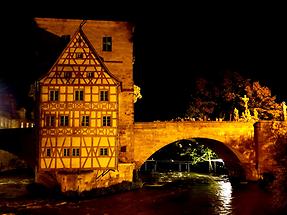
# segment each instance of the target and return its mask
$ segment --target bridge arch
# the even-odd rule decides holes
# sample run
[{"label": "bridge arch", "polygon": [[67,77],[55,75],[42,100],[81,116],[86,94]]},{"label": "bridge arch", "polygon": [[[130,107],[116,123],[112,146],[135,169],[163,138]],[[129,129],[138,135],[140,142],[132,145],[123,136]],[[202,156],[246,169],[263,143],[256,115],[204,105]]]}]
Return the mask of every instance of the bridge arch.
[{"label": "bridge arch", "polygon": [[155,152],[167,145],[180,140],[186,140],[195,139],[204,141],[204,144],[218,154],[223,159],[229,170],[242,172],[242,174],[246,180],[257,180],[258,176],[256,168],[256,149],[254,141],[254,128],[253,123],[221,122],[155,122],[151,123],[136,123],[134,131],[135,135],[134,140],[134,155],[135,169],[139,169],[144,162]]},{"label": "bridge arch", "polygon": [[[213,151],[223,160],[228,171],[230,177],[237,178],[244,180],[246,179],[246,171],[244,167],[243,162],[239,159],[242,159],[239,152],[229,147],[223,143],[217,140],[206,138],[201,138],[195,137],[197,138],[193,138],[177,140],[162,146],[157,151],[153,152],[150,151],[150,154],[145,156],[146,158],[143,163],[139,164],[139,169],[144,163],[144,162],[154,155],[154,154],[159,152],[159,151],[165,147],[167,147],[179,141],[184,142],[184,140],[186,140],[190,143],[195,144],[196,142],[209,148]],[[186,142],[182,144],[187,144],[187,142]],[[191,141],[194,140],[196,141]]]}]

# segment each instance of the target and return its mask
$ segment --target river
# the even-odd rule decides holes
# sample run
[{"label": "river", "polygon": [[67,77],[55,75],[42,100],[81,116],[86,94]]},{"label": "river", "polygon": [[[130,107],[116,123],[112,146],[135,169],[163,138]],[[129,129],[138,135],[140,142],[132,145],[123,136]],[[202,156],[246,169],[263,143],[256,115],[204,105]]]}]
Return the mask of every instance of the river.
[{"label": "river", "polygon": [[33,182],[33,178],[16,176],[10,177],[2,177],[0,179],[0,215],[8,214],[27,215],[104,215],[185,215],[190,214],[209,215],[268,215],[273,214],[271,205],[272,197],[269,192],[263,190],[255,183],[239,183],[234,185],[228,180],[218,180],[211,183],[191,183],[187,182],[166,184],[162,186],[144,186],[143,188],[106,195],[100,197],[71,199],[59,198],[37,197],[29,195],[26,188],[29,183]]}]

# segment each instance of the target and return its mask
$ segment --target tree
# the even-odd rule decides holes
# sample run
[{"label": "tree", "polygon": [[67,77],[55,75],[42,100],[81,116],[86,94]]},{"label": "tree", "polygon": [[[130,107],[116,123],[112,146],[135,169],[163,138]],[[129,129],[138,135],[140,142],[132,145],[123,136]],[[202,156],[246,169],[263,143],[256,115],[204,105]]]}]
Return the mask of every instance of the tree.
[{"label": "tree", "polygon": [[267,87],[263,86],[262,87],[258,81],[254,81],[256,82],[251,83],[245,87],[245,91],[249,100],[249,106],[252,110],[256,109],[257,110],[259,119],[272,120],[272,119],[276,120],[280,120],[282,110],[281,105],[281,104],[276,103],[276,96],[271,96],[271,90]]},{"label": "tree", "polygon": [[192,118],[203,119],[206,117],[210,118],[214,112],[216,107],[218,103],[216,102],[215,98],[218,97],[218,93],[210,83],[206,80],[202,78],[200,78],[196,81],[195,88],[195,92],[193,96],[187,109],[187,116]]},{"label": "tree", "polygon": [[191,140],[191,144],[190,142],[187,144],[182,141],[177,142],[176,145],[180,148],[179,152],[179,156],[184,158],[186,160],[190,160],[192,163],[192,165],[195,165],[201,162],[208,161],[209,163],[209,169],[212,170],[211,158],[212,159],[217,159],[218,157],[216,153],[207,147],[199,143],[194,139]]},{"label": "tree", "polygon": [[195,86],[191,94],[190,101],[186,110],[186,117],[191,118],[209,118],[213,120],[217,118],[222,118],[225,120],[231,120],[235,109],[242,115],[246,110],[245,107],[245,103],[241,100],[245,94],[249,99],[248,105],[250,113],[253,117],[255,114],[257,119],[272,119],[276,120],[280,119],[282,110],[281,105],[276,102],[276,96],[271,96],[271,91],[268,87],[260,85],[259,81],[252,82],[251,79],[247,79],[240,75],[239,73],[226,71],[222,76],[219,76],[217,80],[210,80],[201,77],[196,80]]}]

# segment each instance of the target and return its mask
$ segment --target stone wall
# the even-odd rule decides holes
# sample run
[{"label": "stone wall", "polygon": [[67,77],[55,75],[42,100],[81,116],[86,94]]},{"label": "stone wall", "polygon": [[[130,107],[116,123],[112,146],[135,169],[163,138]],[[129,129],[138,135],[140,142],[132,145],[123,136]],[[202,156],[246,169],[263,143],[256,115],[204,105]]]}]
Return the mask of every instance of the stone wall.
[{"label": "stone wall", "polygon": [[273,158],[272,153],[272,147],[275,143],[276,139],[273,133],[272,132],[272,128],[279,127],[277,126],[282,126],[286,128],[287,124],[286,121],[259,121],[259,122],[255,124],[255,128],[254,133],[255,133],[256,143],[258,144],[257,157],[256,156],[257,162],[257,167],[260,174],[261,175],[265,173],[271,173],[277,170],[277,166],[276,162]]},{"label": "stone wall", "polygon": [[67,170],[51,171],[43,171],[36,174],[37,175],[36,182],[44,185],[49,188],[54,188],[59,187],[62,193],[71,191],[80,193],[86,191],[90,191],[94,189],[101,188],[106,188],[124,182],[133,182],[133,176],[134,164],[130,163],[126,163],[124,164],[119,164],[117,170],[84,170],[86,171],[80,170],[75,170],[71,171]]}]

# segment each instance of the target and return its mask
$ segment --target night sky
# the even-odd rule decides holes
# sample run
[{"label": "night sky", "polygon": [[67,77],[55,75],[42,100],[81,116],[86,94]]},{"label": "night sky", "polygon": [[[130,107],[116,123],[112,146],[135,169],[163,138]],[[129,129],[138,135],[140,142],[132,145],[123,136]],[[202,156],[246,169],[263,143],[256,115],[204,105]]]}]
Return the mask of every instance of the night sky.
[{"label": "night sky", "polygon": [[[25,102],[23,95],[27,92],[27,87],[37,75],[33,69],[34,63],[33,59],[35,47],[32,31],[31,18],[36,17],[49,17],[91,19],[123,20],[132,21],[135,25],[135,35],[134,39],[135,51],[135,59],[134,76],[135,84],[141,87],[143,98],[136,103],[136,120],[145,121],[174,118],[176,114],[184,110],[193,79],[199,75],[204,75],[215,79],[219,73],[225,70],[236,71],[253,80],[259,80],[261,84],[270,87],[272,94],[277,96],[278,101],[287,100],[287,91],[285,87],[286,57],[286,14],[282,5],[258,4],[250,5],[205,5],[197,6],[185,3],[181,4],[165,3],[164,5],[143,3],[128,3],[124,4],[117,1],[116,5],[107,4],[102,0],[98,6],[79,7],[71,4],[64,7],[45,1],[34,5],[24,5],[30,9],[24,12],[12,11],[9,18],[3,18],[2,51],[6,54],[2,58],[2,65],[9,65],[0,71],[1,79],[11,87],[19,99],[20,106]],[[21,59],[16,65],[14,58]]]}]

